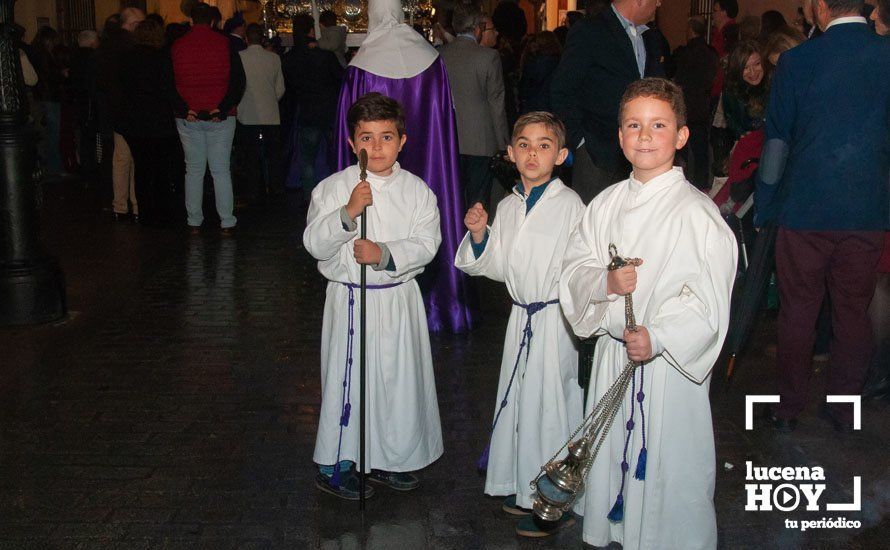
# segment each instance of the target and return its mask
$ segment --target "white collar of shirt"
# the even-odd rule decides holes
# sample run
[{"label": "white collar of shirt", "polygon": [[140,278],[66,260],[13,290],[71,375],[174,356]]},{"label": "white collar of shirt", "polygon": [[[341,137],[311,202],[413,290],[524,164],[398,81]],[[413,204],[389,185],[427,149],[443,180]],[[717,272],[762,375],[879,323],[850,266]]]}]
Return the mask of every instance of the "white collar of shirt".
[{"label": "white collar of shirt", "polygon": [[847,16],[834,19],[826,26],[825,31],[826,31],[833,26],[842,24],[853,23],[867,24],[865,17],[859,16]]},{"label": "white collar of shirt", "polygon": [[675,165],[672,169],[651,179],[645,183],[640,182],[635,178],[633,173],[631,173],[628,182],[628,187],[631,192],[637,195],[638,198],[648,197],[660,190],[664,189],[677,182],[685,180],[683,169]]},{"label": "white collar of shirt", "polygon": [[456,38],[466,38],[473,41],[474,43],[478,43],[474,34],[470,33],[459,33]]},{"label": "white collar of shirt", "polygon": [[611,8],[618,18],[621,24],[625,31],[635,36],[640,36],[650,28],[646,25],[634,25],[631,21],[627,19],[616,9],[614,4],[612,4]]},{"label": "white collar of shirt", "polygon": [[392,173],[387,176],[378,175],[372,172],[368,171],[367,176],[367,180],[373,189],[380,190],[400,173],[400,165],[397,161],[392,168]]}]

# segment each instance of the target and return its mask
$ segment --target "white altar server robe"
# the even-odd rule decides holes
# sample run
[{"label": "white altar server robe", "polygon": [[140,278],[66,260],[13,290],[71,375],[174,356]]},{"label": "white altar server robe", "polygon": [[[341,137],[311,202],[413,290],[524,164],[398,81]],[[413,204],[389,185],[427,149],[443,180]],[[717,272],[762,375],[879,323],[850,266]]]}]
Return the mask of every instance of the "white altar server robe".
[{"label": "white altar server robe", "polygon": [[592,201],[568,244],[559,295],[567,318],[577,335],[604,334],[597,343],[587,405],[588,414],[629,361],[622,340],[625,326],[624,298],[606,294],[606,267],[610,261],[608,246],[614,242],[620,256],[642,258],[633,304],[637,324],[647,327],[662,352],[644,366],[644,379],[647,464],[644,481],[633,478],[642,442],[639,408],[635,414],[636,425],[626,454],[629,467],[624,490],[624,521],[615,524],[606,519],[619,493],[624,442],[633,397],[629,391],[590,472],[576,511],[584,513],[583,538],[589,545],[606,546],[611,540],[621,543],[625,549],[712,549],[718,544],[713,496],[715,480],[715,450],[709,399],[710,374],[727,332],[731,290],[736,270],[737,253],[736,240],[712,201],[688,183],[678,167],[643,184],[631,178],[609,187]]},{"label": "white altar server robe", "polygon": [[[395,271],[367,269],[367,285],[403,284],[392,288],[369,290],[367,294],[367,453],[366,470],[413,471],[429,465],[444,453],[425,309],[415,278],[433,258],[441,241],[439,218],[436,197],[421,179],[396,165],[390,177],[380,177],[368,172],[374,202],[367,210],[368,240],[386,243],[396,267]],[[354,290],[354,334],[350,392],[353,413],[340,441],[340,417],[342,412],[349,323],[349,289],[343,283],[360,283],[360,267],[353,257],[353,241],[358,238],[358,231],[345,231],[341,221],[340,209],[347,204],[352,191],[360,180],[358,166],[352,166],[325,179],[313,190],[303,242],[309,253],[318,260],[318,269],[328,281],[323,319],[321,353],[322,402],[314,458],[317,464],[328,465],[336,463],[340,444],[339,459],[359,462],[359,290]]]},{"label": "white altar server robe", "polygon": [[[578,359],[575,341],[558,304],[553,304],[534,314],[531,327],[533,334],[527,360],[524,350],[504,409],[493,432],[484,493],[491,495],[517,495],[517,505],[532,508],[532,494],[529,484],[537,475],[541,466],[560,448],[580,422],[583,409],[583,392],[578,383]],[[583,211],[584,205],[576,193],[557,179],[550,182],[527,216],[525,197],[516,190],[501,201],[483,253],[476,259],[472,251],[470,234],[466,235],[456,253],[455,266],[471,275],[480,275],[505,282],[511,299],[524,305],[557,299],[562,261],[567,242]],[[510,380],[527,320],[526,310],[514,304],[508,321],[494,413],[499,409]]]}]

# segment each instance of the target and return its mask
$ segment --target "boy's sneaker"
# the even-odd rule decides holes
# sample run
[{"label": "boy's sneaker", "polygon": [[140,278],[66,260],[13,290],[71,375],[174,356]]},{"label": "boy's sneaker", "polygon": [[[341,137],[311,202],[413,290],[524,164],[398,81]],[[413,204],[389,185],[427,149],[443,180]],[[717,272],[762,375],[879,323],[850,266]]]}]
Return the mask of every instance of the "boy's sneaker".
[{"label": "boy's sneaker", "polygon": [[535,517],[531,515],[525,517],[520,520],[516,529],[517,534],[521,536],[535,538],[546,537],[552,535],[561,530],[572,526],[576,522],[571,512],[567,512],[557,521],[553,522],[535,521]]},{"label": "boy's sneaker", "polygon": [[413,474],[406,472],[389,472],[381,470],[372,470],[368,476],[368,480],[386,485],[391,488],[400,491],[410,491],[416,489],[419,485],[419,478]]},{"label": "boy's sneaker", "polygon": [[[316,487],[323,491],[342,499],[356,501],[360,500],[360,481],[354,469],[351,469],[341,474],[341,481],[339,487],[331,485],[331,477],[319,472],[316,477]],[[374,496],[374,488],[368,484],[365,485],[365,498],[369,499]]]},{"label": "boy's sneaker", "polygon": [[516,516],[528,516],[532,514],[532,510],[526,509],[518,506],[516,500],[516,495],[510,495],[505,498],[503,502],[502,510],[507,513]]}]

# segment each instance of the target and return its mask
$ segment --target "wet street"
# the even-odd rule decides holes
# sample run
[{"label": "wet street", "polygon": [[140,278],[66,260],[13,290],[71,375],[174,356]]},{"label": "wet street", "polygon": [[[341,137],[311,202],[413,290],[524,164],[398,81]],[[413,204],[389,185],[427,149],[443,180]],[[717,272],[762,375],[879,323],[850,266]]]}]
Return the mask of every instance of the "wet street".
[{"label": "wet street", "polygon": [[[238,211],[239,227],[234,238],[219,237],[214,214],[208,215],[202,236],[189,236],[184,227],[156,228],[112,221],[103,194],[78,182],[66,181],[45,186],[41,221],[44,246],[59,260],[65,274],[70,314],[63,322],[35,327],[0,328],[0,548],[305,548],[342,549],[583,548],[578,524],[543,541],[522,540],[514,534],[515,521],[501,511],[501,500],[482,495],[483,479],[474,469],[491,421],[509,301],[503,285],[480,281],[476,287],[484,314],[479,327],[471,334],[431,336],[445,445],[445,456],[422,472],[420,489],[403,495],[380,487],[361,516],[356,503],[340,501],[315,489],[312,456],[320,397],[319,352],[324,283],[300,241],[306,212],[294,193],[277,205]],[[716,503],[721,548],[886,548],[890,529],[890,406],[885,402],[863,402],[862,431],[840,435],[815,415],[824,364],[816,364],[813,405],[795,433],[781,436],[760,423],[745,431],[745,394],[773,394],[775,328],[771,314],[765,313],[731,388],[714,387],[712,403],[717,445]],[[746,511],[745,462],[768,466],[818,466],[824,468],[826,489],[816,511]],[[786,520],[818,520],[825,517],[860,521],[861,528],[787,528]],[[861,477],[861,511],[826,511],[826,503],[854,502],[855,476]],[[205,199],[205,212],[213,212],[212,200]]]}]

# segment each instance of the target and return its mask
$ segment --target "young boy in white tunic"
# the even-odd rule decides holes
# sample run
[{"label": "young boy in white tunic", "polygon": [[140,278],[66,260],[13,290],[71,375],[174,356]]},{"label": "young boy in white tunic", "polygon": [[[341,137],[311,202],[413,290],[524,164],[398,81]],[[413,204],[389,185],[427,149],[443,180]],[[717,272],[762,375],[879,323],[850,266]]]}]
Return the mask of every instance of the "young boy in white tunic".
[{"label": "young boy in white tunic", "polygon": [[538,475],[541,466],[566,439],[581,420],[583,394],[577,378],[577,348],[558,304],[558,287],[563,255],[569,237],[585,208],[578,195],[552,174],[555,165],[562,164],[568,153],[565,147],[565,126],[554,115],[544,112],[533,112],[520,117],[515,125],[508,153],[520,173],[521,181],[500,203],[492,227],[487,227],[488,215],[480,202],[473,205],[466,214],[465,222],[468,232],[457,250],[455,266],[471,275],[481,275],[506,283],[513,305],[507,327],[490,443],[480,460],[480,468],[487,469],[485,493],[491,495],[507,495],[502,509],[520,519],[519,530],[531,522],[532,492],[528,483]]},{"label": "young boy in white tunic", "polygon": [[[324,180],[313,190],[303,242],[310,254],[318,260],[318,269],[328,280],[323,320],[321,359],[322,401],[314,458],[320,469],[315,485],[322,490],[348,500],[359,499],[359,481],[354,468],[359,457],[358,392],[360,263],[369,266],[367,277],[367,393],[366,472],[371,480],[405,492],[418,487],[418,479],[411,472],[427,466],[443,454],[443,445],[425,310],[415,278],[433,258],[441,242],[439,214],[435,195],[421,179],[400,168],[396,158],[406,140],[404,115],[398,102],[375,92],[357,99],[347,115],[352,137],[350,145],[357,156],[360,150],[368,151],[367,181],[360,181],[360,169],[356,164]],[[367,206],[367,240],[358,238],[359,219]]]},{"label": "young boy in white tunic", "polygon": [[[674,153],[685,145],[688,137],[682,91],[674,84],[664,79],[648,78],[630,84],[621,101],[619,138],[622,150],[634,168],[629,179],[609,187],[590,203],[567,248],[560,286],[560,300],[568,320],[579,337],[599,333],[586,408],[589,413],[630,360],[639,361],[631,387],[586,480],[586,489],[575,510],[584,512],[583,541],[594,546],[605,546],[614,540],[626,549],[713,549],[718,541],[713,497],[715,481],[715,449],[709,399],[710,374],[727,332],[730,296],[736,268],[737,242],[712,201],[687,181],[681,169],[673,166]],[[608,272],[610,243],[621,257],[642,259],[644,263]],[[632,293],[637,331],[626,331],[625,298]]]}]

